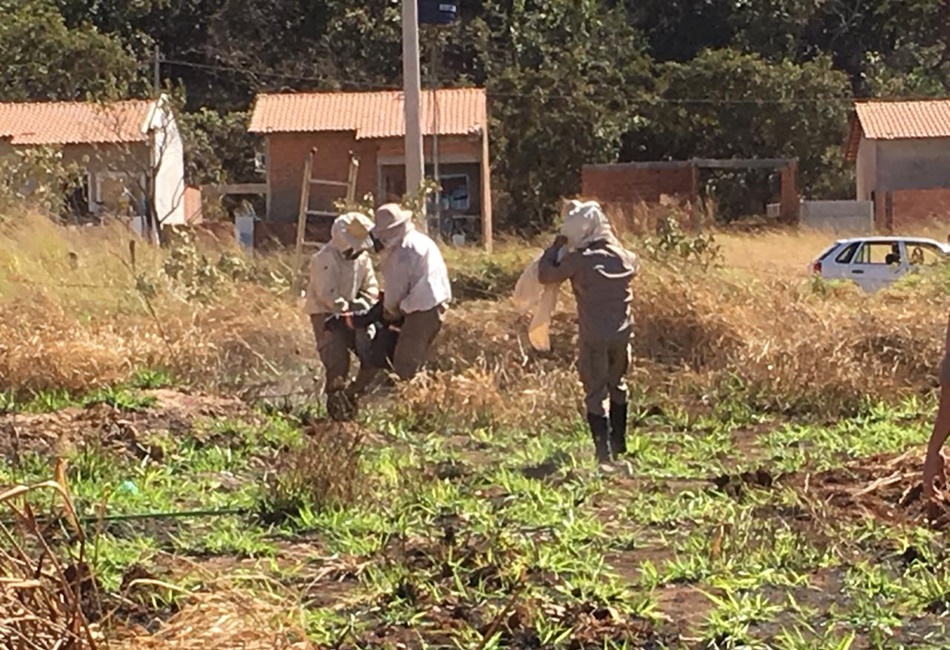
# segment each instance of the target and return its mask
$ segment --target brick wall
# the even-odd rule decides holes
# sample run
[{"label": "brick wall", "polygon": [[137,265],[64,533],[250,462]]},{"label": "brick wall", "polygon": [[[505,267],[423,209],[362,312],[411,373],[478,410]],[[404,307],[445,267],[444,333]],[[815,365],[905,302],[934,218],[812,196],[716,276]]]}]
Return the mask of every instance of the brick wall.
[{"label": "brick wall", "polygon": [[693,171],[689,163],[664,163],[645,165],[635,164],[589,165],[584,166],[582,172],[582,195],[607,203],[628,204],[660,202],[661,195],[679,197],[686,201],[693,200]]},{"label": "brick wall", "polygon": [[[327,133],[273,134],[269,136],[269,177],[271,197],[268,219],[274,221],[296,221],[298,210],[303,172],[307,154],[315,146],[318,150],[314,158],[312,174],[314,178],[345,182],[348,176],[350,151],[358,157],[360,164],[357,186],[357,197],[376,190],[376,154],[379,145],[373,141],[357,141],[353,133],[333,132]],[[343,188],[322,187],[314,184],[311,188],[311,209],[330,210],[334,199],[345,196]]]},{"label": "brick wall", "polygon": [[[439,136],[439,154],[446,157],[462,155],[474,157],[475,161],[481,159],[482,145],[480,137],[452,136]],[[403,157],[405,149],[404,139],[400,137],[378,140],[378,156],[383,157]],[[424,140],[424,153],[427,161],[431,161],[432,155],[432,138],[428,135]]]},{"label": "brick wall", "polygon": [[[892,211],[891,224],[894,231],[898,233],[902,230],[922,225],[928,222],[946,222],[950,228],[950,188],[923,190],[898,190],[890,192]],[[878,228],[885,231],[888,227],[888,220],[886,212],[887,201],[883,192],[875,195],[875,221]]]},{"label": "brick wall", "polygon": [[[317,147],[312,174],[314,178],[345,182],[348,174],[350,151],[358,157],[360,164],[357,186],[357,196],[361,197],[369,192],[378,194],[377,161],[379,156],[401,157],[404,153],[404,140],[400,138],[357,141],[353,132],[332,132],[328,133],[294,133],[269,135],[269,177],[271,197],[268,220],[274,222],[295,223],[297,219],[302,177],[306,156],[313,147]],[[462,155],[480,158],[482,151],[481,139],[452,136],[439,138],[440,155],[448,157]],[[334,199],[344,196],[344,189],[314,185],[311,189],[310,208],[331,211]],[[294,241],[286,228],[275,226],[258,238],[262,244],[269,241]],[[307,238],[328,239],[331,219],[312,218],[314,225]],[[431,138],[425,138],[426,157],[431,157]]]}]

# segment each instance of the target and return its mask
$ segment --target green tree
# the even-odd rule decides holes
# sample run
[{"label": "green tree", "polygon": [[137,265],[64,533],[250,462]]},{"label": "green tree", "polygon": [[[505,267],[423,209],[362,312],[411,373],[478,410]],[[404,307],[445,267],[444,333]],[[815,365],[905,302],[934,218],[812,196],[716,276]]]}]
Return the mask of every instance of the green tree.
[{"label": "green tree", "polygon": [[87,23],[69,29],[56,5],[47,0],[0,0],[0,72],[0,101],[81,99],[90,96],[101,98],[124,96],[142,90],[136,62],[118,39],[101,33]]},{"label": "green tree", "polygon": [[642,51],[642,40],[628,23],[624,12],[600,0],[538,0],[531,2],[482,1],[479,15],[465,24],[456,49],[448,54],[451,59],[468,61],[463,80],[487,84],[491,101],[491,136],[495,183],[502,222],[514,228],[536,227],[550,222],[558,198],[580,192],[580,171],[583,164],[616,160],[623,134],[637,117],[637,101],[650,88],[649,59]]},{"label": "green tree", "polygon": [[802,64],[786,61],[771,63],[758,56],[730,50],[709,50],[688,63],[668,63],[659,67],[658,98],[645,112],[646,118],[638,128],[627,135],[625,154],[630,159],[749,158],[785,157],[799,159],[801,184],[805,195],[827,198],[847,195],[850,191],[850,180],[843,159],[843,146],[851,103],[847,75],[833,69],[829,59],[823,58]]},{"label": "green tree", "polygon": [[651,55],[659,61],[689,61],[704,49],[728,47],[733,41],[736,29],[731,20],[741,3],[733,0],[634,0],[623,0],[631,21],[647,38]]},{"label": "green tree", "polygon": [[194,112],[180,114],[178,120],[185,145],[186,179],[192,185],[233,182],[251,182],[260,179],[254,165],[256,137],[247,132],[248,114],[244,112],[219,113],[211,109],[204,108]]}]

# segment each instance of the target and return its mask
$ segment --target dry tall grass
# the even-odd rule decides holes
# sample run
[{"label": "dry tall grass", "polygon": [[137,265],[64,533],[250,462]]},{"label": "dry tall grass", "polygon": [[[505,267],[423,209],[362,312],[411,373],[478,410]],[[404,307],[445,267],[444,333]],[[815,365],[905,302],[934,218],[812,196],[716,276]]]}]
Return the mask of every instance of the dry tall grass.
[{"label": "dry tall grass", "polygon": [[[813,233],[774,232],[756,236],[720,234],[726,265],[706,271],[686,263],[645,260],[635,287],[636,335],[633,380],[640,390],[695,404],[737,400],[761,411],[830,416],[853,412],[870,400],[891,399],[932,389],[943,345],[950,272],[944,268],[871,297],[851,288],[816,283],[801,270],[833,238]],[[191,382],[219,385],[289,372],[314,348],[298,301],[273,286],[242,276],[217,278],[212,295],[197,296],[164,271],[170,252],[139,245],[134,268],[129,257],[129,233],[118,228],[65,231],[36,216],[25,215],[0,229],[0,390],[87,389],[129,379],[139,369],[162,367]],[[425,429],[459,434],[480,427],[513,427],[540,432],[576,417],[581,395],[573,368],[575,328],[570,290],[564,286],[562,306],[553,323],[553,352],[541,355],[528,349],[524,321],[503,298],[535,251],[513,242],[490,260],[479,253],[454,251],[448,256],[455,278],[474,289],[454,307],[438,340],[432,372],[402,387],[388,414]],[[0,645],[14,648],[97,647],[82,607],[81,596],[96,584],[67,575],[68,566],[37,570],[44,540],[31,516],[20,516],[31,542],[0,553]],[[299,626],[300,604],[278,596],[268,600],[227,586],[189,594],[181,611],[152,638],[135,629],[116,639],[116,647],[173,648],[224,647],[309,647]],[[361,485],[314,482],[333,473],[358,478],[360,434],[334,439],[316,428],[304,449],[289,451],[272,486],[272,510],[355,498]],[[5,538],[24,540],[24,534],[0,527]],[[0,499],[9,505],[22,494],[12,491]],[[242,260],[255,267],[268,261]]]},{"label": "dry tall grass", "polygon": [[[936,384],[935,368],[942,356],[946,313],[942,300],[948,271],[936,269],[931,277],[914,278],[879,294],[867,295],[850,285],[832,286],[799,273],[781,272],[770,261],[774,255],[755,252],[760,244],[752,237],[741,236],[727,243],[735,250],[748,249],[755,263],[741,270],[729,265],[705,272],[687,264],[669,265],[646,260],[635,289],[637,379],[650,387],[716,400],[737,399],[759,409],[788,413],[832,414],[853,412],[870,401],[895,399],[928,390]],[[548,405],[576,404],[576,383],[567,378],[550,381],[551,373],[568,368],[574,354],[572,306],[566,289],[561,313],[553,325],[554,352],[541,356],[529,351],[524,335],[524,322],[504,303],[463,304],[451,313],[438,346],[437,366],[455,373],[475,366],[487,388],[475,396],[471,390],[461,390],[458,376],[443,375],[443,388],[427,390],[446,409],[447,394],[459,395],[452,412],[468,413],[473,405],[497,399],[528,414],[536,413],[537,398],[532,389],[543,387]],[[812,233],[766,235],[761,245],[764,250],[786,251],[787,268],[804,268],[830,238]]]},{"label": "dry tall grass", "polygon": [[168,278],[163,269],[169,252],[138,243],[133,266],[128,244],[136,237],[120,226],[65,230],[36,215],[22,213],[0,227],[0,390],[30,391],[58,388],[80,391],[129,379],[140,368],[163,368],[185,380],[208,384],[228,384],[263,375],[274,375],[298,361],[301,351],[309,355],[311,346],[295,303],[258,284],[221,276],[213,286],[213,295],[201,302],[194,299]]},{"label": "dry tall grass", "polygon": [[[870,297],[852,288],[816,283],[804,273],[810,260],[834,238],[820,233],[771,232],[755,235],[722,233],[716,237],[725,254],[725,266],[704,271],[687,263],[664,263],[646,258],[635,286],[637,380],[651,388],[713,398],[746,400],[755,407],[780,411],[829,413],[855,410],[862,402],[925,391],[934,385],[946,321],[943,300],[945,271]],[[253,280],[222,278],[204,302],[187,296],[162,273],[169,251],[139,246],[135,269],[130,269],[127,232],[114,228],[67,231],[28,215],[1,228],[0,237],[0,390],[83,389],[129,379],[138,369],[162,367],[191,382],[226,385],[261,376],[276,377],[312,357],[312,343],[298,300]],[[438,341],[433,374],[415,397],[407,396],[420,421],[439,427],[449,412],[474,425],[534,423],[541,412],[562,416],[579,405],[573,362],[574,311],[568,287],[553,327],[554,352],[540,356],[529,349],[524,336],[525,323],[505,300],[519,273],[538,249],[509,242],[491,259],[478,252],[453,250],[447,256],[457,283],[478,291],[462,292]],[[76,253],[78,268],[70,264],[70,252]]]}]

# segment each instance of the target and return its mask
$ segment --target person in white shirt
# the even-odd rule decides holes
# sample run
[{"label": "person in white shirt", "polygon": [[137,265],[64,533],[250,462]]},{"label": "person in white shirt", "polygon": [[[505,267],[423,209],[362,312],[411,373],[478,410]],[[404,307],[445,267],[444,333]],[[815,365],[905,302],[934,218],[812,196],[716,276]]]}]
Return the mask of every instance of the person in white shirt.
[{"label": "person in white shirt", "polygon": [[[324,323],[330,316],[368,308],[378,300],[379,290],[371,259],[366,253],[373,245],[368,233],[373,224],[371,220],[359,213],[347,213],[338,217],[331,227],[331,241],[311,258],[309,283],[306,295],[305,310],[310,317],[319,355],[325,371],[324,393],[327,397],[327,408],[332,418],[345,419],[347,393],[359,391],[361,386],[369,381],[372,373],[365,361],[372,335],[366,327],[351,329],[328,330]],[[353,385],[347,388],[352,352],[356,353],[361,366]]]},{"label": "person in white shirt", "polygon": [[398,340],[392,357],[393,370],[400,379],[409,379],[416,375],[426,363],[429,351],[443,324],[448,305],[452,297],[448,271],[442,254],[435,242],[423,233],[416,230],[412,222],[412,213],[396,204],[386,204],[377,209],[375,226],[370,233],[381,260],[380,268],[383,280],[383,318],[388,323],[400,323]]}]

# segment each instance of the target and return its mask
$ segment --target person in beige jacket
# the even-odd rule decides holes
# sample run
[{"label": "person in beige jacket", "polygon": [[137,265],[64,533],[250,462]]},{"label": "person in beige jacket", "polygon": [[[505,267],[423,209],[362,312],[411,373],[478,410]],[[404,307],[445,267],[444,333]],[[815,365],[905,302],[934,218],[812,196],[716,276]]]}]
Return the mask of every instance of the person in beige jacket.
[{"label": "person in beige jacket", "polygon": [[[331,227],[331,241],[312,257],[305,307],[310,317],[319,355],[325,371],[325,392],[331,417],[341,418],[352,395],[359,392],[372,376],[365,360],[372,334],[364,328],[353,330],[327,330],[325,320],[332,315],[368,308],[378,300],[379,288],[371,260],[367,251],[373,247],[369,232],[373,225],[371,220],[359,213],[347,213],[338,217]],[[360,369],[352,385],[347,386],[351,361],[351,352],[355,353],[360,363]]]},{"label": "person in beige jacket", "polygon": [[617,239],[600,205],[595,202],[572,201],[559,236],[538,261],[538,281],[544,285],[555,285],[569,279],[576,300],[578,316],[578,370],[584,389],[588,424],[592,434],[598,461],[607,462],[626,454],[627,392],[625,378],[630,362],[630,347],[633,331],[631,282],[640,267],[637,255],[623,248]]}]

